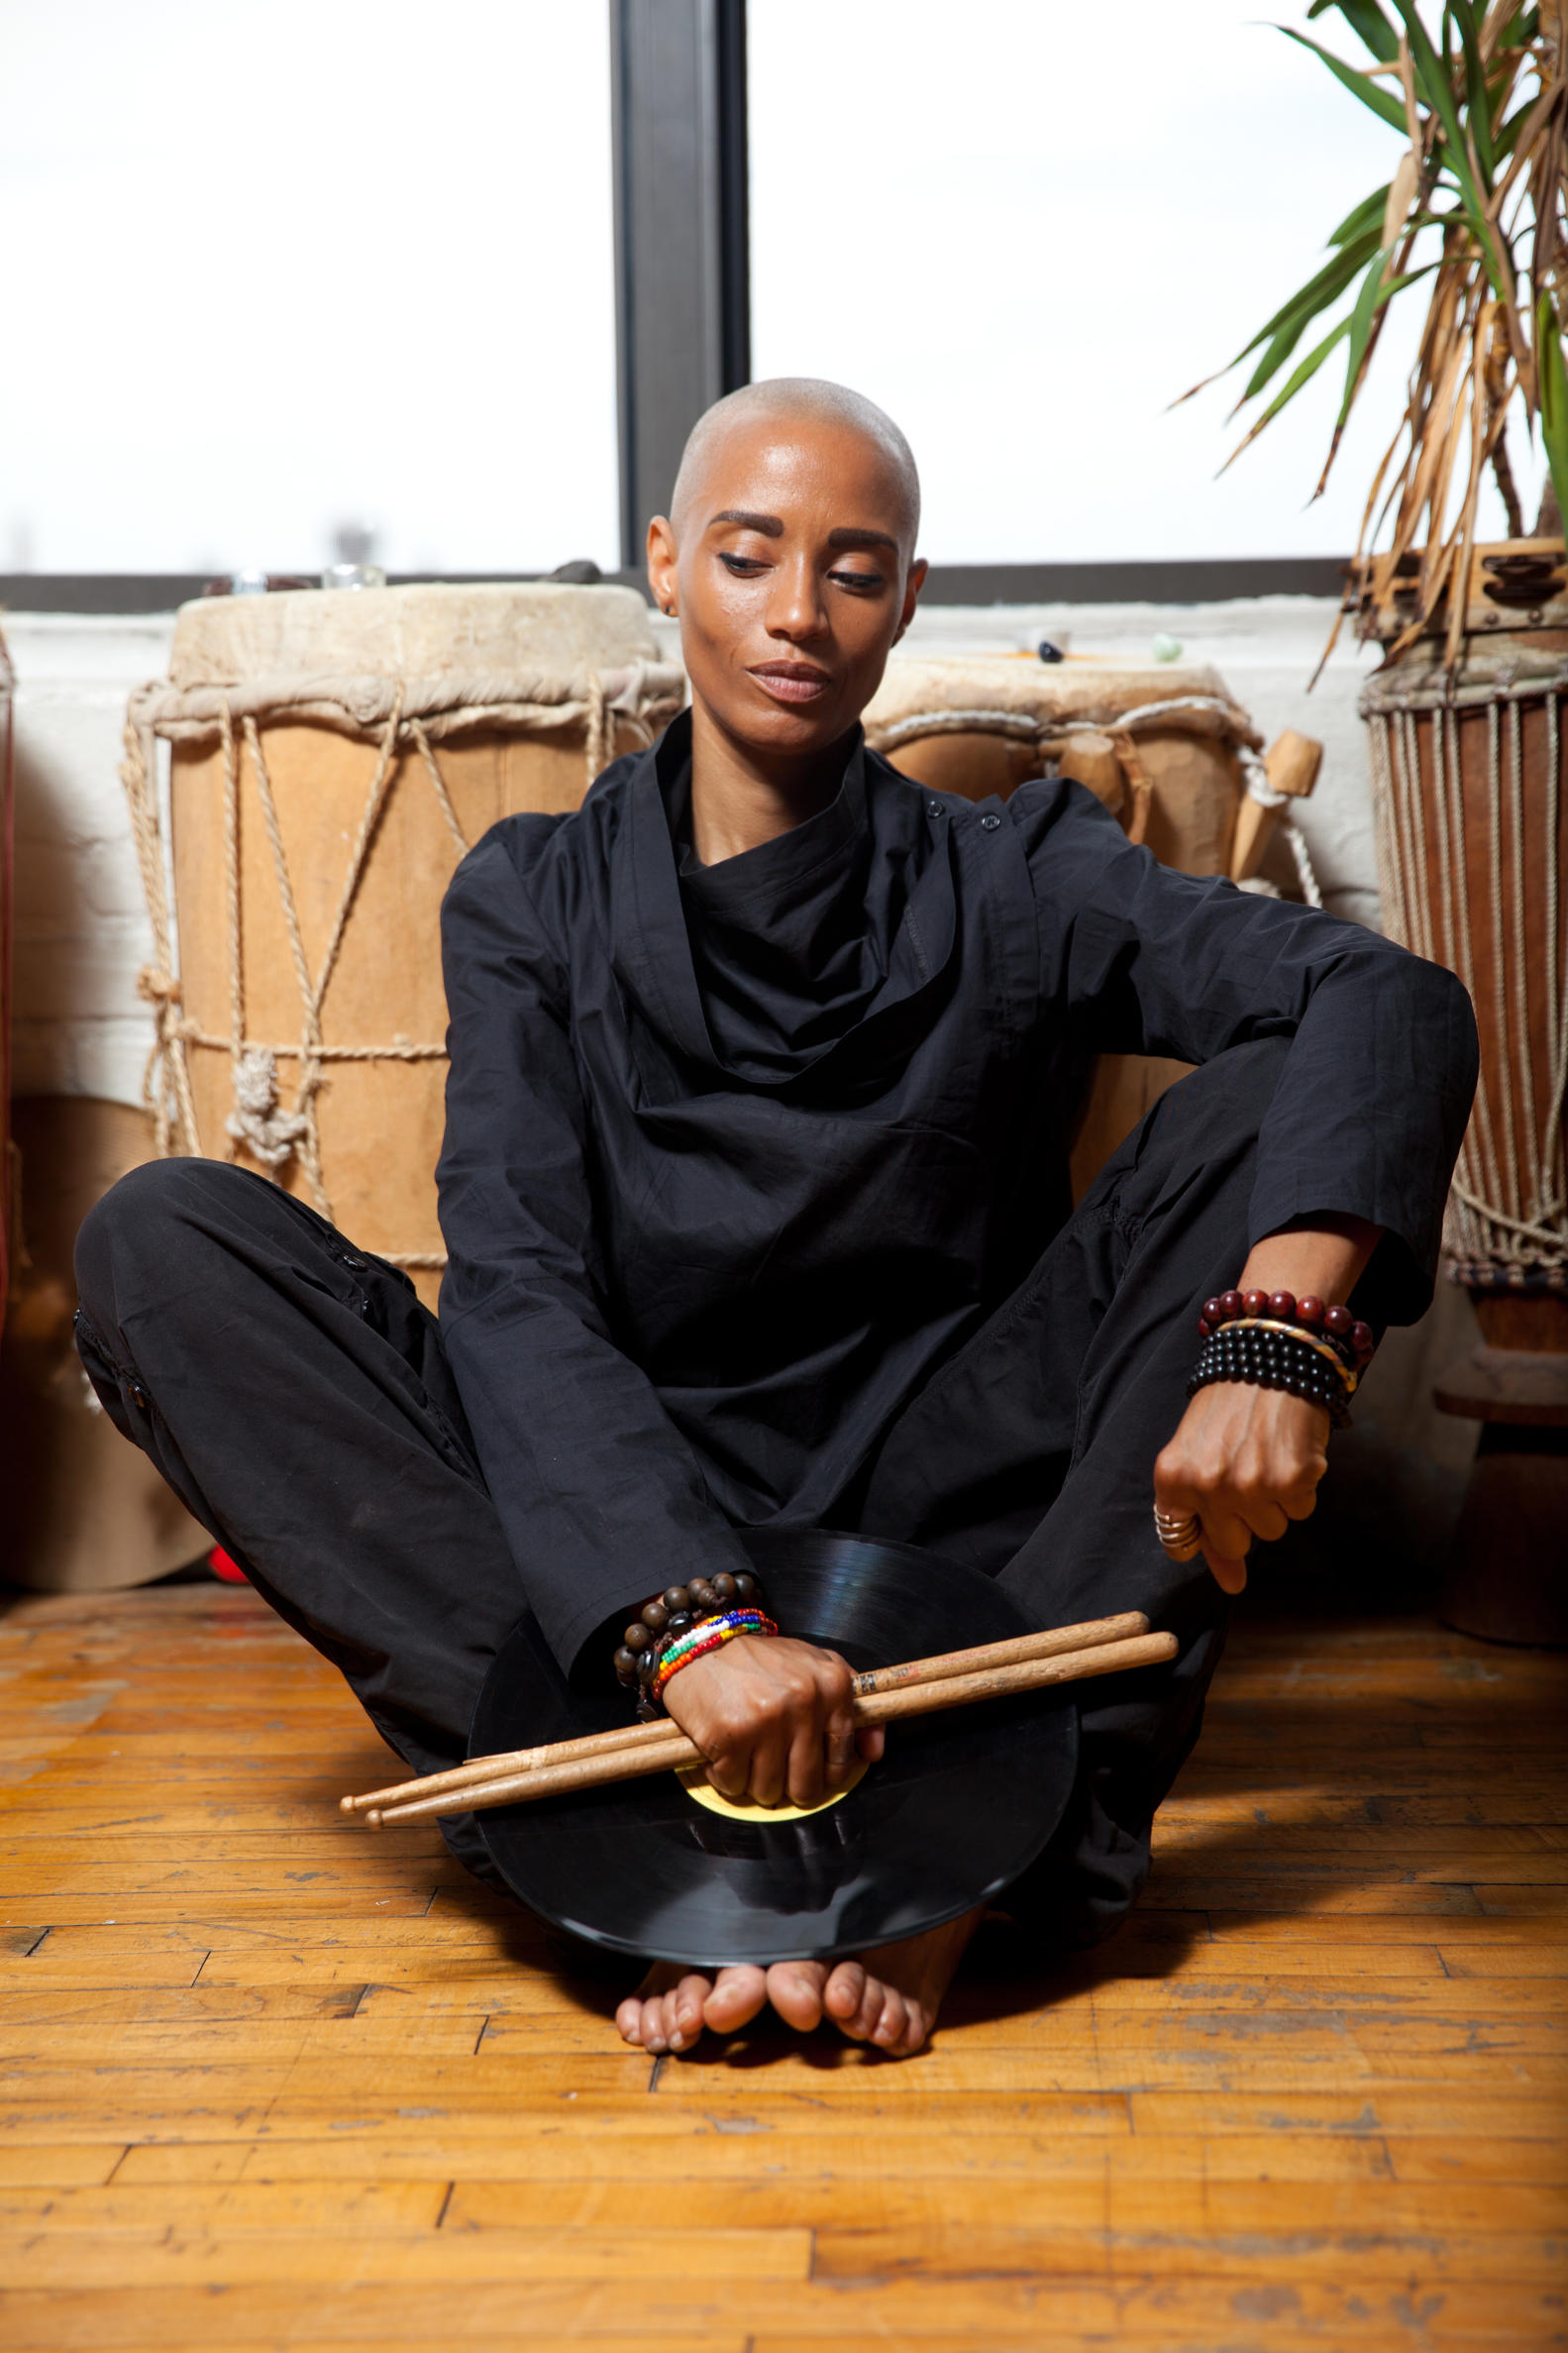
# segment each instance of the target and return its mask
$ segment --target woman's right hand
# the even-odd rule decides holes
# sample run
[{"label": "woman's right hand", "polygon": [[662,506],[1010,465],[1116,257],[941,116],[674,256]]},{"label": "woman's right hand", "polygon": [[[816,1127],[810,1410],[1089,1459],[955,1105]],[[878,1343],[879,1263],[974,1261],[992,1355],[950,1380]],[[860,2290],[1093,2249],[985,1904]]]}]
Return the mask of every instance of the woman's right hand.
[{"label": "woman's right hand", "polygon": [[721,1794],[766,1805],[814,1806],[846,1784],[857,1756],[874,1763],[883,1754],[886,1736],[881,1727],[857,1729],[853,1717],[853,1671],[838,1654],[788,1637],[738,1637],[674,1674],[664,1692],[667,1713],[704,1754],[710,1781]]}]

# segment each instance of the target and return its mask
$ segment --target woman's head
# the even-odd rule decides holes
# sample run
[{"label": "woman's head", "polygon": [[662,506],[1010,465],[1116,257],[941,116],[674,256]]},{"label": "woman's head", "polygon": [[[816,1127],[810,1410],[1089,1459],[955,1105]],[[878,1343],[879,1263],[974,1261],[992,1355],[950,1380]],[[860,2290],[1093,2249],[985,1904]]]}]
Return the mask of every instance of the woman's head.
[{"label": "woman's head", "polygon": [[667,517],[656,518],[649,531],[649,577],[661,607],[680,614],[682,649],[694,699],[729,740],[759,761],[808,762],[851,729],[881,681],[889,651],[910,619],[926,566],[914,557],[921,494],[913,457],[901,432],[875,404],[844,387],[810,378],[780,378],[745,387],[711,407],[692,429]]}]

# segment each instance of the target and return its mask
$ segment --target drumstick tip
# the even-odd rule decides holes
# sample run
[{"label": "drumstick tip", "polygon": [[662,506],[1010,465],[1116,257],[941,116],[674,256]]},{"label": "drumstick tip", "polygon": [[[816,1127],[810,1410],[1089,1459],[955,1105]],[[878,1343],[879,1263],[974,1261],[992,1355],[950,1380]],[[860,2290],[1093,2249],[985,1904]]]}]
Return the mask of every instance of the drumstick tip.
[{"label": "drumstick tip", "polygon": [[364,1819],[368,1826],[378,1828],[382,1825],[382,1814],[380,1808],[371,1808],[365,1813]]}]

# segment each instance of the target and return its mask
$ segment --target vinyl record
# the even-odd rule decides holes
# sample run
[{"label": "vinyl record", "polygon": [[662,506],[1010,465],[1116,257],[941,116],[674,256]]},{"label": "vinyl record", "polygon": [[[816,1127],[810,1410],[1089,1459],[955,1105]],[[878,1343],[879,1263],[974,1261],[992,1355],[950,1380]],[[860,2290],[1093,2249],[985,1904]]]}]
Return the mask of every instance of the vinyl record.
[{"label": "vinyl record", "polygon": [[[1078,1717],[1070,1694],[1047,1691],[889,1723],[886,1755],[847,1793],[806,1815],[736,1818],[700,1802],[670,1772],[475,1815],[496,1868],[526,1905],[561,1928],[610,1951],[699,1966],[834,1957],[924,1931],[993,1897],[1037,1856],[1061,1818],[1074,1782]],[[782,1629],[836,1650],[858,1670],[1007,1638],[1029,1630],[1013,1603],[988,1576],[909,1547],[814,1531],[753,1531],[742,1534]],[[624,1697],[580,1694],[568,1686],[530,1617],[497,1653],[474,1716],[470,1750],[482,1755],[606,1730],[626,1723]]]}]

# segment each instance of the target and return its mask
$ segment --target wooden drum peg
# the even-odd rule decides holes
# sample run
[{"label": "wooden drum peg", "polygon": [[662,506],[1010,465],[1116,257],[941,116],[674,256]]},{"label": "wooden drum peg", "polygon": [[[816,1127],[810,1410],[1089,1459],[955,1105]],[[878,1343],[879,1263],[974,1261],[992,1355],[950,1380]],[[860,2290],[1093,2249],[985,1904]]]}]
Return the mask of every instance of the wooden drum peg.
[{"label": "wooden drum peg", "polygon": [[[1285,729],[1264,756],[1264,772],[1269,791],[1296,800],[1310,796],[1320,771],[1323,744],[1293,729]],[[1238,811],[1229,867],[1229,879],[1238,883],[1256,876],[1279,812],[1249,793],[1243,798]]]}]

